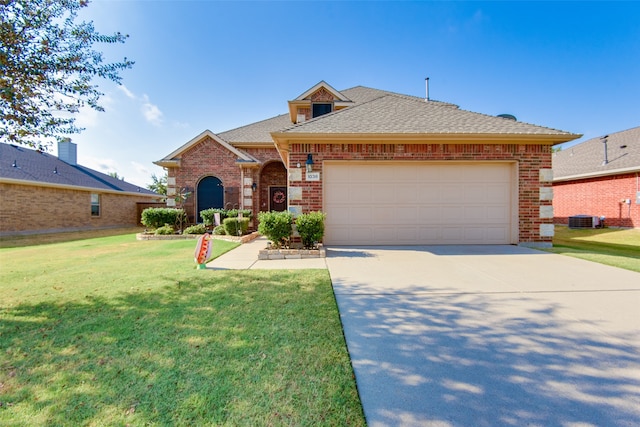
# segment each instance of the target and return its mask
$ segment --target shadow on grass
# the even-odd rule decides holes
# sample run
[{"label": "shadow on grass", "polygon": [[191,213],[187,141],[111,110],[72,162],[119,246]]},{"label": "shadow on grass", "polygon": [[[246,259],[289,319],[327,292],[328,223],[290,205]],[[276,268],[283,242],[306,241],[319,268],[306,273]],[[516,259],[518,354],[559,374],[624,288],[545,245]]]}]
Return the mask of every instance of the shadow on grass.
[{"label": "shadow on grass", "polygon": [[159,291],[138,291],[112,298],[88,297],[82,302],[23,304],[0,311],[0,424],[21,425],[143,425],[150,424],[173,425],[223,424],[240,425],[292,424],[299,425],[363,425],[363,418],[328,276],[320,271],[294,281],[292,272],[275,272],[268,276],[247,272],[219,273],[177,282]]},{"label": "shadow on grass", "polygon": [[[564,317],[557,306],[519,295],[445,294],[417,298],[413,295],[359,294],[339,297],[340,313],[349,313],[350,320],[345,330],[364,407],[372,410],[366,414],[368,423],[378,425],[504,426],[539,425],[550,426],[589,425],[640,426],[640,345],[637,334],[616,337],[598,333],[588,325]],[[375,355],[375,362],[367,355]]]}]

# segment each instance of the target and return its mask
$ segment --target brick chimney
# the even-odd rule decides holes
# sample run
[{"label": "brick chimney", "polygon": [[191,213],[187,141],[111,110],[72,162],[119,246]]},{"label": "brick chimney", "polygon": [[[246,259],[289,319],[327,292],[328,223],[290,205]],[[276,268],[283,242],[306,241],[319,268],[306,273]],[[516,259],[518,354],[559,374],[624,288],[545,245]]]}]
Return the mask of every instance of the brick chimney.
[{"label": "brick chimney", "polygon": [[58,158],[63,161],[71,165],[77,165],[77,144],[73,143],[69,140],[61,142],[58,142]]}]

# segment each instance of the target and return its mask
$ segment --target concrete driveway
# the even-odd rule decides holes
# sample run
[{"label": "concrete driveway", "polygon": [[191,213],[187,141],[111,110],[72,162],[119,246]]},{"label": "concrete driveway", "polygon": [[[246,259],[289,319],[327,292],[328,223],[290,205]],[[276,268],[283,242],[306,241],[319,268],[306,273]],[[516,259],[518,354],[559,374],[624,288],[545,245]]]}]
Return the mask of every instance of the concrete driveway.
[{"label": "concrete driveway", "polygon": [[368,426],[640,426],[640,274],[576,259],[513,246],[425,246],[421,247],[329,247],[326,262],[331,276]]}]

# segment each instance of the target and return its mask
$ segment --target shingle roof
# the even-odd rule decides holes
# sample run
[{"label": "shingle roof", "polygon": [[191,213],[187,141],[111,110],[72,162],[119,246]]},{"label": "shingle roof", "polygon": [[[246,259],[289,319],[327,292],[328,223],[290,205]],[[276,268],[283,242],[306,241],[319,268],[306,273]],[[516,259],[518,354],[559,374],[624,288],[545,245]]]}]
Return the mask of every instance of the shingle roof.
[{"label": "shingle roof", "polygon": [[50,184],[84,187],[149,195],[157,195],[149,190],[80,165],[71,165],[50,154],[10,144],[0,143],[0,178],[27,181]]},{"label": "shingle roof", "polygon": [[640,171],[640,126],[631,129],[610,134],[606,137],[607,157],[608,162],[604,164],[605,156],[605,145],[602,137],[593,138],[553,154],[553,160],[554,180],[561,180],[570,177],[582,177],[608,175],[618,172],[629,171]]},{"label": "shingle roof", "polygon": [[273,139],[269,133],[283,129],[292,125],[288,114],[283,114],[268,119],[247,125],[234,129],[217,134],[220,137],[231,144],[248,143],[261,143],[273,145]]},{"label": "shingle roof", "polygon": [[[239,144],[246,143],[250,144],[261,143],[269,145],[273,145],[273,140],[270,133],[284,130],[292,126],[289,114],[283,114],[265,120],[243,126],[217,134],[219,137],[232,144]],[[407,95],[361,86],[351,88],[340,91],[345,97],[353,101],[355,105],[369,102],[376,99],[389,95],[393,95],[404,98],[424,102],[424,99]],[[457,108],[455,105],[437,101],[429,101],[436,105],[447,106]]]},{"label": "shingle roof", "polygon": [[283,133],[326,134],[467,134],[543,135],[565,137],[568,141],[579,136],[567,132],[498,117],[481,114],[455,108],[448,104],[395,94],[388,94],[354,106],[350,108],[321,116],[312,120],[301,123],[284,130]]}]

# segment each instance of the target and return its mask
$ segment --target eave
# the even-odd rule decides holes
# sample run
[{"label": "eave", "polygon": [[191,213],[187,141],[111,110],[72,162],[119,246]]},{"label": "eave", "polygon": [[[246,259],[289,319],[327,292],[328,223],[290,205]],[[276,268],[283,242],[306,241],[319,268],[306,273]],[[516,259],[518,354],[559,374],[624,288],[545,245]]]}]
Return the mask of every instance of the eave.
[{"label": "eave", "polygon": [[578,134],[463,134],[457,133],[445,134],[441,133],[433,134],[423,134],[391,133],[385,134],[373,133],[343,134],[339,133],[331,134],[279,132],[272,132],[271,134],[278,152],[286,165],[288,165],[288,154],[290,150],[289,145],[293,143],[311,143],[318,144],[347,143],[360,142],[370,144],[408,143],[437,144],[466,144],[489,143],[528,145],[541,145],[552,146],[576,139],[582,136]]},{"label": "eave", "polygon": [[69,185],[70,184],[62,184],[25,180],[6,178],[0,178],[0,183],[18,185],[22,185],[34,187],[40,187],[60,189],[81,191],[85,191],[95,193],[101,193],[122,195],[131,196],[159,199],[163,198],[163,196],[158,194],[151,194],[138,192],[122,191],[110,189],[93,187]]},{"label": "eave", "polygon": [[626,174],[631,173],[640,173],[640,166],[636,166],[632,167],[615,169],[603,171],[591,172],[581,174],[577,174],[559,177],[553,179],[553,182],[560,182],[573,181],[585,179],[595,178],[609,176]]}]

